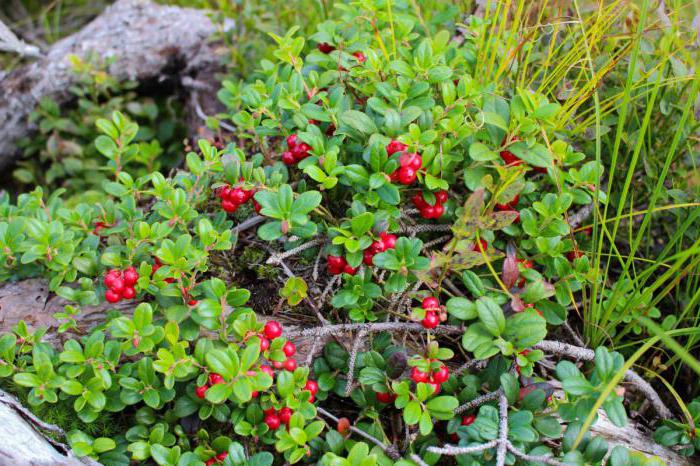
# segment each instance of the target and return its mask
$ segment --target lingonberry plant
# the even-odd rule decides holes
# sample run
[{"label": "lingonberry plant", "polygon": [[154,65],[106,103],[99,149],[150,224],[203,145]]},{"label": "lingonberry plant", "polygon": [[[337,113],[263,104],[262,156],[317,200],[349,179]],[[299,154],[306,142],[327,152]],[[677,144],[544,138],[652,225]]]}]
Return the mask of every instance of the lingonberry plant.
[{"label": "lingonberry plant", "polygon": [[[323,22],[311,38],[272,35],[279,47],[249,82],[225,82],[220,97],[238,131],[236,143],[219,149],[203,139],[185,158],[185,166],[169,179],[157,172],[135,178],[123,167],[143,150],[133,142],[139,126],[120,113],[98,123],[97,148],[109,161],[104,203],[67,206],[58,195],[45,196],[41,189],[19,196],[16,205],[2,197],[0,232],[0,279],[48,276],[51,290],[80,306],[129,301],[134,314],[109,316],[105,324],[54,349],[22,325],[0,340],[0,375],[21,387],[31,405],[56,404],[73,410],[85,425],[104,415],[123,418],[124,430],[111,439],[71,431],[68,438],[76,452],[113,465],[153,461],[161,465],[309,463],[334,465],[447,464],[451,456],[458,465],[551,464],[653,464],[588,432],[600,407],[617,427],[627,423],[623,392],[613,390],[627,369],[622,355],[600,348],[594,354],[544,339],[576,308],[576,295],[591,278],[585,234],[575,234],[567,218],[571,209],[603,198],[594,186],[602,169],[554,132],[560,105],[523,87],[506,93],[473,77],[472,36],[459,45],[446,30],[427,35],[408,5],[398,2],[395,22],[379,1],[340,6],[339,20]],[[322,325],[285,332],[280,322],[258,318],[269,309],[247,307],[251,292],[237,286],[220,258],[236,258],[237,239],[246,247],[261,247],[287,277],[280,295]],[[547,351],[593,363],[582,367],[561,361],[553,374],[534,370]],[[355,338],[345,345],[327,340],[351,332]],[[313,339],[300,355],[294,337]],[[356,422],[334,418],[333,410],[345,410]],[[359,435],[369,443],[346,441],[345,435]],[[324,421],[337,423],[322,436]]]}]

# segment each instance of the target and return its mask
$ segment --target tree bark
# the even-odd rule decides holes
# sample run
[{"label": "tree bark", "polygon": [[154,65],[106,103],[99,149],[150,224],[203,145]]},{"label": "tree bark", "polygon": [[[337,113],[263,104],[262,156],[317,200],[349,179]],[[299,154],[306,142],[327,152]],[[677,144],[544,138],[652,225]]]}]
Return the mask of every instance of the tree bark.
[{"label": "tree bark", "polygon": [[[158,5],[147,0],[119,0],[80,31],[55,43],[42,58],[8,74],[0,82],[0,169],[9,166],[17,155],[16,142],[36,129],[28,123],[28,116],[42,98],[50,98],[63,105],[72,99],[68,88],[77,83],[77,77],[71,70],[69,58],[72,54],[85,59],[90,54],[96,54],[103,58],[114,57],[109,72],[119,80],[155,80],[159,83],[162,78],[175,76],[190,83],[197,83],[200,88],[213,86],[212,80],[217,71],[221,70],[220,49],[210,38],[217,30],[217,25],[212,22],[205,10]],[[226,22],[224,28],[232,28],[232,22]],[[193,104],[188,97],[188,105]]]}]

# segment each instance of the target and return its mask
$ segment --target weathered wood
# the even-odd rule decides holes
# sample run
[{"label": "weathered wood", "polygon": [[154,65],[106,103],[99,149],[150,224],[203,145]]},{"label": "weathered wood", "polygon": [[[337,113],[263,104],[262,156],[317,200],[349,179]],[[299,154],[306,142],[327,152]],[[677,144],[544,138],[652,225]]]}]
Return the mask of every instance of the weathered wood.
[{"label": "weathered wood", "polygon": [[[16,144],[19,139],[30,134],[34,129],[28,122],[28,116],[42,97],[50,97],[62,105],[72,98],[68,88],[77,82],[77,76],[70,71],[69,56],[74,55],[84,58],[91,54],[115,58],[108,71],[119,80],[157,80],[172,75],[205,85],[220,68],[219,46],[210,39],[217,29],[205,10],[158,5],[146,0],[119,0],[78,32],[55,43],[43,57],[6,75],[0,82],[0,168],[8,166],[17,157]],[[224,28],[232,27],[232,23],[225,23]]]}]

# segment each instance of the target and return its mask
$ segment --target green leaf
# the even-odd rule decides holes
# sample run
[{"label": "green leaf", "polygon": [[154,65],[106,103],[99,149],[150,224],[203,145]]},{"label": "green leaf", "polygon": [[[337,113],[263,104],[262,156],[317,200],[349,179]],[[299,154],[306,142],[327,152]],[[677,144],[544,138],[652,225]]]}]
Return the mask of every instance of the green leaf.
[{"label": "green leaf", "polygon": [[339,118],[340,122],[356,130],[365,135],[369,135],[378,132],[377,127],[372,119],[364,113],[356,110],[347,110],[341,114]]},{"label": "green leaf", "polygon": [[477,300],[476,306],[479,317],[487,330],[494,336],[500,336],[504,331],[506,327],[506,322],[505,317],[501,308],[491,297],[482,297]]},{"label": "green leaf", "polygon": [[471,320],[477,317],[478,313],[477,312],[475,303],[464,297],[454,297],[447,300],[446,307],[449,314],[461,320]]},{"label": "green leaf", "polygon": [[207,353],[205,357],[208,367],[214,372],[218,373],[225,379],[229,380],[238,374],[238,367],[227,352],[219,349],[213,349]]},{"label": "green leaf", "polygon": [[411,400],[405,407],[403,411],[403,416],[404,422],[409,425],[413,425],[419,422],[422,410],[421,409],[421,404],[416,400]]}]

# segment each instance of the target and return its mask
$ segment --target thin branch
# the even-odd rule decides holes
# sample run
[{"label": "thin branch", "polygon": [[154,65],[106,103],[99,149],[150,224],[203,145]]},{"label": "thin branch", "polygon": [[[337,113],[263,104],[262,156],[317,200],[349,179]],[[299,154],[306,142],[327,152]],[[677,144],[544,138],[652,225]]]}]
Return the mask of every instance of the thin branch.
[{"label": "thin branch", "polygon": [[256,215],[252,217],[247,219],[232,229],[233,234],[240,233],[261,223],[265,221],[265,217],[260,215]]},{"label": "thin branch", "polygon": [[543,463],[548,465],[557,466],[566,466],[566,464],[559,461],[555,459],[550,456],[536,456],[527,454],[523,452],[518,449],[509,441],[507,443],[507,449],[517,457],[525,461],[539,463]]},{"label": "thin branch", "polygon": [[474,369],[480,369],[484,368],[487,364],[487,360],[478,360],[474,359],[469,361],[465,363],[454,371],[453,372],[454,375],[458,375],[462,373],[467,370]]},{"label": "thin branch", "polygon": [[40,49],[36,46],[28,44],[21,40],[0,20],[0,51],[17,53],[22,56],[29,56],[38,58],[43,56],[40,51]]},{"label": "thin branch", "polygon": [[496,457],[496,466],[503,466],[505,465],[508,442],[508,401],[504,393],[500,393],[499,400],[499,435],[497,452]]},{"label": "thin branch", "polygon": [[[628,370],[625,374],[625,379],[644,395],[651,403],[660,417],[666,419],[673,417],[671,410],[665,404],[649,382],[648,382],[632,370]],[[543,340],[534,347],[549,353],[558,354],[576,360],[593,361],[595,357],[595,352],[588,348],[576,346],[561,342],[548,340]]]},{"label": "thin branch", "polygon": [[354,371],[357,355],[366,335],[366,332],[361,330],[356,336],[351,351],[349,355],[348,364],[348,371],[346,384],[345,391],[345,397],[350,396],[353,386]]},{"label": "thin branch", "polygon": [[503,393],[503,389],[499,389],[492,392],[487,393],[476,398],[460,406],[455,409],[455,414],[460,414],[480,406],[490,401],[497,399]]},{"label": "thin branch", "polygon": [[399,231],[402,233],[409,234],[414,234],[428,232],[438,232],[451,231],[452,225],[448,224],[421,224],[417,225],[403,228]]},{"label": "thin branch", "polygon": [[428,464],[423,461],[421,457],[414,453],[410,455],[411,460],[415,462],[417,465],[422,466],[428,466]]},{"label": "thin branch", "polygon": [[301,245],[287,251],[280,253],[271,255],[267,260],[266,263],[271,265],[274,264],[279,264],[283,260],[289,257],[291,257],[305,250],[321,245],[325,243],[325,238],[318,238],[307,242]]},{"label": "thin branch", "polygon": [[[348,429],[352,432],[362,437],[378,446],[392,459],[397,460],[401,457],[397,449],[394,445],[387,445],[378,439],[367,433],[351,425]],[[335,416],[324,409],[320,407],[317,408],[318,413],[338,423],[340,419]]]},{"label": "thin branch", "polygon": [[427,448],[429,452],[443,455],[454,456],[466,454],[472,454],[479,453],[494,447],[497,446],[498,442],[496,439],[481,445],[470,447],[458,447],[450,445],[445,445],[442,447],[436,447],[432,446]]},{"label": "thin branch", "polygon": [[[374,333],[386,331],[403,331],[410,332],[425,331],[421,324],[410,322],[385,322],[381,323],[367,323],[345,324],[327,325],[319,327],[300,329],[291,329],[285,332],[285,335],[289,337],[319,337],[362,330],[367,333]],[[463,328],[449,325],[441,325],[431,331],[437,334],[459,334],[463,333]]]}]

